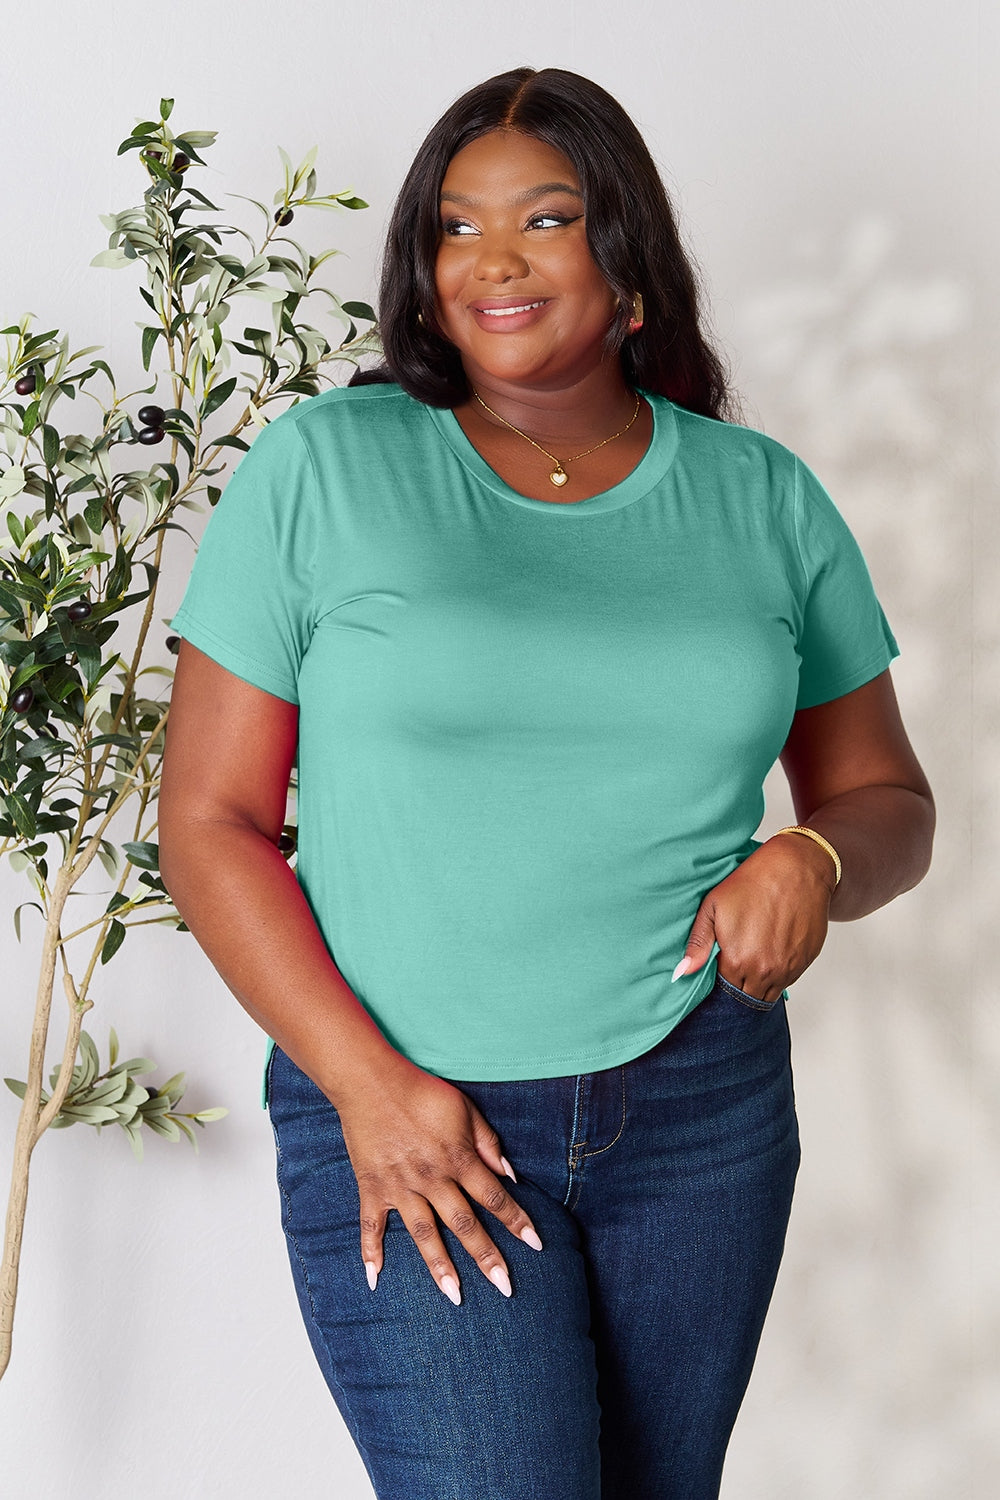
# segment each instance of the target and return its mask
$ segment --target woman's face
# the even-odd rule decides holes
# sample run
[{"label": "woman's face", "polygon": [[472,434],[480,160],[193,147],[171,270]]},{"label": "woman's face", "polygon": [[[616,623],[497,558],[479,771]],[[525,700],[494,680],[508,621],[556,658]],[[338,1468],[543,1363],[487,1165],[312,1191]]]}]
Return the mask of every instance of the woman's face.
[{"label": "woman's face", "polygon": [[443,333],[458,348],[471,383],[507,383],[557,389],[583,377],[602,362],[604,337],[617,309],[617,299],[595,264],[587,242],[581,186],[573,165],[560,151],[532,137],[512,131],[494,131],[475,140],[452,157],[441,188],[441,230],[436,263],[437,316]]}]

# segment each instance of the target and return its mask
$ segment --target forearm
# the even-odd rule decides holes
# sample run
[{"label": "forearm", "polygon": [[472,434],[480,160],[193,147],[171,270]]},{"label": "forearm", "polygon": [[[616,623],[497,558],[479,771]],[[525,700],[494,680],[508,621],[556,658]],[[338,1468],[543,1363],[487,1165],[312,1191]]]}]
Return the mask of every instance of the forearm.
[{"label": "forearm", "polygon": [[[824,836],[835,847],[842,863],[842,877],[830,903],[829,920],[850,921],[868,914],[918,884],[929,868],[935,820],[933,799],[902,786],[872,785],[841,794],[801,817],[800,821]],[[803,858],[811,861],[817,870],[829,871],[833,862],[823,848],[805,836],[781,835],[795,841]]]},{"label": "forearm", "polygon": [[168,830],[161,827],[161,872],[183,919],[231,991],[250,1015],[335,1104],[348,1094],[379,1093],[387,1070],[402,1062],[334,964],[296,878],[273,842],[249,824],[222,820],[190,819]]}]

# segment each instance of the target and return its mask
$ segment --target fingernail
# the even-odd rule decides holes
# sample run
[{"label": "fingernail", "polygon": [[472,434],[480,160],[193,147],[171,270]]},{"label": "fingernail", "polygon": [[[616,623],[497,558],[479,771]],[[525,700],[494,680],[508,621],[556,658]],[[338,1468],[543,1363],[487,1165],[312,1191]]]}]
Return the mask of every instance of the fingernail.
[{"label": "fingernail", "polygon": [[510,1177],[516,1183],[517,1179],[511,1166],[505,1157],[501,1156],[501,1163],[506,1175]]},{"label": "fingernail", "polygon": [[541,1240],[535,1230],[529,1226],[525,1226],[520,1232],[520,1238],[530,1245],[533,1248],[539,1251],[543,1248]]},{"label": "fingernail", "polygon": [[461,1301],[461,1295],[458,1284],[454,1277],[450,1275],[446,1275],[441,1280],[439,1284],[441,1289],[448,1297],[455,1306],[459,1305]]},{"label": "fingernail", "polygon": [[378,1271],[374,1263],[366,1260],[365,1265],[367,1279],[370,1289],[374,1291],[376,1287],[378,1275]]},{"label": "fingernail", "polygon": [[690,971],[692,960],[686,955],[678,964],[673,972],[671,981],[672,983],[685,974]]},{"label": "fingernail", "polygon": [[489,1277],[499,1289],[504,1296],[509,1298],[512,1294],[511,1284],[507,1272],[500,1266],[496,1266],[489,1272]]}]

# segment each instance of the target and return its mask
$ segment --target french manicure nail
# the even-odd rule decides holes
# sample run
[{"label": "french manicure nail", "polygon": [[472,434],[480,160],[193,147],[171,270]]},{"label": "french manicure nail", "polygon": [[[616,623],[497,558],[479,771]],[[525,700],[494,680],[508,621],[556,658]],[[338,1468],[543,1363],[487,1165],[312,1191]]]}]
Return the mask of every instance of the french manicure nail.
[{"label": "french manicure nail", "polygon": [[543,1248],[542,1243],[536,1231],[529,1226],[525,1226],[520,1232],[520,1238],[530,1245],[533,1248],[539,1251]]},{"label": "french manicure nail", "polygon": [[671,980],[672,983],[689,971],[692,962],[689,956],[685,956],[678,964],[673,972]]},{"label": "french manicure nail", "polygon": [[366,1260],[365,1265],[367,1279],[370,1289],[374,1291],[376,1287],[378,1276],[378,1272],[374,1263]]},{"label": "french manicure nail", "polygon": [[496,1266],[489,1272],[489,1277],[505,1297],[510,1297],[512,1294],[511,1284],[507,1273],[501,1266]]},{"label": "french manicure nail", "polygon": [[506,1175],[511,1178],[514,1182],[518,1181],[511,1166],[505,1157],[501,1156],[501,1163]]},{"label": "french manicure nail", "polygon": [[454,1277],[450,1275],[446,1275],[441,1279],[440,1286],[441,1290],[445,1293],[454,1305],[459,1305],[461,1301],[461,1295],[458,1284]]}]

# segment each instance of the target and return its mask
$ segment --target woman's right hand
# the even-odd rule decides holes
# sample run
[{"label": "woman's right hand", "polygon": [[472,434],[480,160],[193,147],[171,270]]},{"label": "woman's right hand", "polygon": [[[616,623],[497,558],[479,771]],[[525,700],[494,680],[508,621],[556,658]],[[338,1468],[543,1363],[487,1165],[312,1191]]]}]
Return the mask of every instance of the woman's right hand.
[{"label": "woman's right hand", "polygon": [[512,1295],[506,1261],[476,1215],[472,1202],[489,1210],[507,1229],[537,1250],[543,1247],[530,1218],[497,1179],[508,1171],[497,1134],[472,1101],[449,1081],[427,1073],[401,1056],[388,1076],[380,1076],[378,1088],[338,1098],[337,1107],[360,1194],[361,1252],[372,1289],[383,1266],[383,1237],[389,1209],[396,1208],[440,1290],[456,1305],[461,1301],[459,1274],[442,1237],[436,1217],[456,1235],[480,1269],[506,1297]]}]

